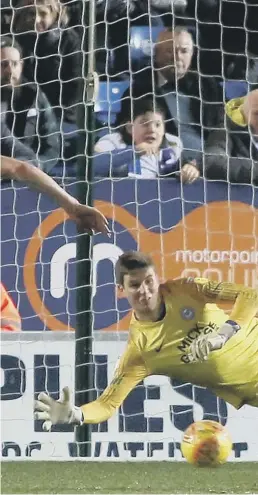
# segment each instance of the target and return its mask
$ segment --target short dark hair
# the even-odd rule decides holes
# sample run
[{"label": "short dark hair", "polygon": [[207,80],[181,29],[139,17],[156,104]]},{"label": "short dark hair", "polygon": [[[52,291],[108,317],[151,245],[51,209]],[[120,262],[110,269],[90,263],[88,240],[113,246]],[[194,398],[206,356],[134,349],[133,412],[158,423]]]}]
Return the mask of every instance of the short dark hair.
[{"label": "short dark hair", "polygon": [[164,106],[156,101],[154,97],[149,95],[150,96],[146,96],[128,100],[128,99],[122,104],[121,111],[118,115],[116,125],[121,126],[119,130],[124,142],[128,145],[132,145],[132,136],[127,132],[125,124],[129,122],[133,123],[136,118],[140,116],[150,112],[157,113],[161,114],[165,123],[166,114]]},{"label": "short dark hair", "polygon": [[135,251],[131,250],[132,251],[127,251],[122,254],[118,259],[115,268],[116,283],[119,285],[124,285],[124,276],[129,273],[133,270],[146,268],[154,266],[154,263],[150,255],[146,254],[139,251]]},{"label": "short dark hair", "polygon": [[151,95],[142,96],[127,100],[126,105],[122,105],[120,113],[118,115],[117,120],[117,124],[126,123],[130,121],[133,122],[136,118],[149,112],[156,112],[161,114],[165,119],[165,108],[163,104],[157,102],[155,98]]},{"label": "short dark hair", "polygon": [[0,37],[1,49],[8,48],[15,48],[20,54],[21,59],[23,54],[22,52],[22,49],[20,45],[13,36],[4,35]]}]

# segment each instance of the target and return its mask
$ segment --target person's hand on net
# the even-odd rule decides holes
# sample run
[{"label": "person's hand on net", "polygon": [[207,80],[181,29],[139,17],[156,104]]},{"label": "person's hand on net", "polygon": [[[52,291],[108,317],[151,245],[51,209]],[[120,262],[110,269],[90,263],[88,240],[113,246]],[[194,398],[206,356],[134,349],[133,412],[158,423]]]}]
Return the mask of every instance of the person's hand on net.
[{"label": "person's hand on net", "polygon": [[141,143],[134,147],[138,153],[147,155],[148,156],[156,155],[159,153],[159,149],[156,144],[152,143],[144,142]]},{"label": "person's hand on net", "polygon": [[55,400],[47,394],[43,392],[39,394],[38,398],[35,402],[34,407],[34,420],[45,420],[41,428],[45,431],[50,431],[52,426],[58,424],[70,424],[79,425],[83,423],[83,416],[82,412],[80,408],[73,405],[70,398],[70,391],[68,387],[64,387],[61,393],[59,400]]},{"label": "person's hand on net", "polygon": [[182,166],[180,176],[183,183],[186,183],[190,184],[200,177],[200,172],[198,168],[196,166],[196,162],[194,159],[193,161]]},{"label": "person's hand on net", "polygon": [[77,203],[73,205],[71,209],[65,209],[69,215],[71,219],[75,221],[78,227],[79,231],[88,233],[92,235],[93,234],[99,232],[110,236],[110,232],[107,219],[105,217],[98,209]]}]

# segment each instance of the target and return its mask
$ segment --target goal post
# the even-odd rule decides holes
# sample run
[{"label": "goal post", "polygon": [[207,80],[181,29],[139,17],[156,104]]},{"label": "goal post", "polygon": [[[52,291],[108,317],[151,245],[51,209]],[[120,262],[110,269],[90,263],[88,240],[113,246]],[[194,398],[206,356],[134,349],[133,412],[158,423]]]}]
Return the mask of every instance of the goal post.
[{"label": "goal post", "polygon": [[[78,128],[82,131],[78,140],[77,183],[78,199],[80,203],[92,206],[92,184],[93,180],[92,167],[92,159],[94,147],[94,130],[95,126],[94,107],[97,98],[98,82],[98,77],[95,71],[95,0],[86,2],[82,1],[82,16],[84,29],[82,46],[84,57],[82,80],[80,87],[80,100],[84,104],[79,106],[78,117]],[[92,341],[93,337],[92,298],[92,245],[91,236],[79,233],[77,240],[77,261],[76,265],[77,279],[76,304],[75,357],[75,395],[76,405],[80,406],[91,401],[93,388],[92,363]],[[76,440],[78,444],[78,453],[80,457],[91,457],[91,426],[86,424],[76,428]]]}]

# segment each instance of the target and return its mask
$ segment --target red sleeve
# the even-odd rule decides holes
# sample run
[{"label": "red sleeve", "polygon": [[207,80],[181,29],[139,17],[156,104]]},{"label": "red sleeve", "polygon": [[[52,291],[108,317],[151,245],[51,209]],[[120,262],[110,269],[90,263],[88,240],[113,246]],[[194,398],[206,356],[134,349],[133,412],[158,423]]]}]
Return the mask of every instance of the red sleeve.
[{"label": "red sleeve", "polygon": [[21,331],[21,319],[19,313],[12,300],[1,282],[1,331]]}]

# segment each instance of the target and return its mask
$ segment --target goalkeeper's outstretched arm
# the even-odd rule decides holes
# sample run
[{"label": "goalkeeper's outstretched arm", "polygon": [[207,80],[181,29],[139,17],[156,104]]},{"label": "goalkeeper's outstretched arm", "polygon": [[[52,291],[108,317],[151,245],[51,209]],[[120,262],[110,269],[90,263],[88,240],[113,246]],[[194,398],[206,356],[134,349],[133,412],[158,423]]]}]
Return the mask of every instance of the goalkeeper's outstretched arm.
[{"label": "goalkeeper's outstretched arm", "polygon": [[125,352],[121,358],[113,379],[111,383],[97,400],[79,407],[74,406],[70,397],[70,390],[66,387],[63,389],[62,396],[57,402],[45,393],[41,393],[35,403],[35,419],[44,420],[43,427],[44,431],[49,431],[52,425],[59,423],[81,424],[84,423],[99,423],[105,421],[111,417],[115,411],[122,403],[132,389],[148,375],[147,369],[140,353],[133,342],[129,343]]},{"label": "goalkeeper's outstretched arm", "polygon": [[28,163],[14,159],[9,157],[1,156],[1,163],[0,170],[2,179],[10,179],[20,181],[25,183],[30,187],[48,195],[55,200],[57,204],[65,210],[72,220],[76,222],[80,230],[91,234],[95,231],[107,234],[109,233],[108,224],[106,219],[102,213],[96,209],[85,205],[81,205],[78,201],[65,191],[48,175],[36,167]]}]

